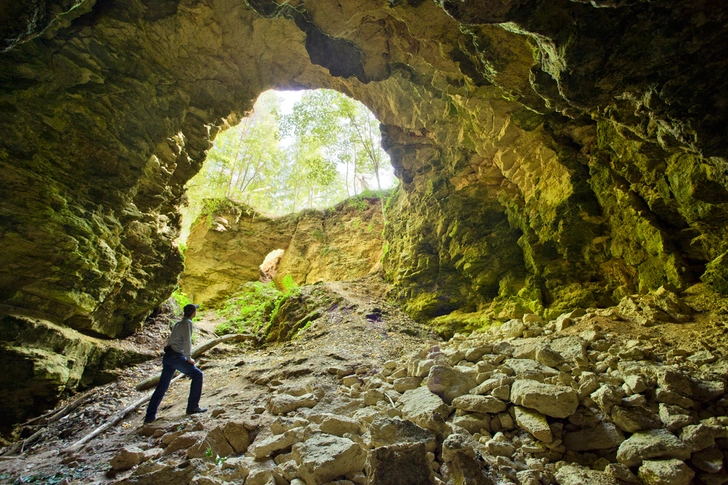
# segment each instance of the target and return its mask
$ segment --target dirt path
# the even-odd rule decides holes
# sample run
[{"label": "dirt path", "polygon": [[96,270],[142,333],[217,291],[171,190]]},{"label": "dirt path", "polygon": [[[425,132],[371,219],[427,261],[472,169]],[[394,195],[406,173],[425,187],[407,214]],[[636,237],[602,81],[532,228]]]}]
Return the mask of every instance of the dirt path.
[{"label": "dirt path", "polygon": [[[333,294],[341,298],[341,303],[317,319],[293,341],[257,348],[248,343],[216,347],[198,361],[205,374],[202,405],[211,409],[207,414],[191,417],[184,414],[188,390],[187,380],[182,379],[170,388],[161,405],[155,425],[169,429],[185,426],[196,420],[206,423],[219,419],[255,419],[264,407],[271,387],[326,384],[337,373],[373,374],[379,372],[384,362],[420,349],[424,342],[437,338],[382,298],[386,287],[376,277],[362,281],[326,283],[325,287]],[[43,437],[18,457],[0,460],[0,483],[77,484],[110,483],[122,477],[108,472],[110,459],[124,446],[131,444],[147,447],[147,438],[138,434],[142,424],[144,407],[73,455],[64,455],[59,451],[73,443],[113,416],[117,412],[150,392],[139,392],[134,389],[136,383],[161,371],[158,359],[123,371],[118,381],[98,388],[92,401],[49,427]],[[195,324],[199,335],[196,344],[211,339],[215,328],[222,320],[213,311],[201,312]],[[137,338],[137,345],[162,346],[166,329],[162,327],[144,330],[150,335],[146,338]]]}]

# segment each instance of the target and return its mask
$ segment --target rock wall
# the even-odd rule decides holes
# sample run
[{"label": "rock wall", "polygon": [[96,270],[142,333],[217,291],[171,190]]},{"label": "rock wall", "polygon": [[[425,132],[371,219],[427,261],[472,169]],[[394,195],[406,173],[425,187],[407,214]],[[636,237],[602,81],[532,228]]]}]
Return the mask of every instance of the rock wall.
[{"label": "rock wall", "polygon": [[42,320],[20,315],[11,315],[0,318],[0,364],[4,370],[0,378],[0,428],[5,432],[7,426],[31,416],[38,411],[54,406],[60,396],[68,395],[79,387],[85,388],[109,382],[116,378],[115,370],[123,366],[139,363],[156,357],[156,353],[146,353],[83,335],[77,331]]},{"label": "rock wall", "polygon": [[0,301],[3,311],[33,311],[42,318],[90,334],[114,337],[135,331],[146,314],[172,292],[183,264],[175,245],[185,184],[199,169],[217,132],[247,115],[258,93],[271,88],[334,88],[361,100],[380,118],[385,142],[403,185],[392,204],[385,235],[389,243],[383,267],[411,314],[424,319],[458,310],[505,318],[530,311],[552,316],[571,306],[608,305],[631,293],[669,284],[681,289],[700,280],[727,294],[728,123],[726,5],[714,2],[624,1],[386,2],[362,0],[290,2],[218,0],[74,2],[25,2],[2,11],[4,44],[0,55],[1,207]]},{"label": "rock wall", "polygon": [[382,254],[383,239],[382,199],[358,196],[324,211],[306,210],[298,214],[275,218],[268,218],[243,205],[227,202],[211,213],[200,218],[194,225],[187,242],[188,246],[185,256],[185,270],[180,281],[181,288],[194,302],[214,305],[237,291],[243,283],[260,280],[259,268],[268,254],[277,249],[285,250],[277,268],[275,280],[281,286],[283,278],[290,275],[296,284],[310,284],[320,281],[341,281],[361,277],[379,267]]}]

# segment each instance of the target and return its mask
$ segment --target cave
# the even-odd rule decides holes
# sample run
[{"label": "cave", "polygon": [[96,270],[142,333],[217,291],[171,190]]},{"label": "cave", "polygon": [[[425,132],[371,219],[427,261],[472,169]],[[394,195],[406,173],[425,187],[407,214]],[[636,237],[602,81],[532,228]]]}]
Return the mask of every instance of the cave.
[{"label": "cave", "polygon": [[728,295],[728,62],[727,7],[721,2],[599,0],[517,1],[375,1],[161,0],[38,0],[0,10],[3,45],[0,57],[0,140],[2,249],[0,256],[1,362],[19,375],[2,378],[1,419],[5,425],[24,418],[29,407],[46,405],[63,393],[104,379],[104,371],[124,360],[108,346],[111,340],[135,333],[147,315],[172,293],[184,266],[176,247],[185,183],[199,171],[218,132],[248,115],[259,93],[272,89],[334,89],[364,103],[380,120],[383,143],[401,183],[388,205],[383,271],[397,301],[417,320],[482,311],[501,319],[530,312],[551,318],[573,308],[615,305],[622,297],[666,287],[679,291],[695,286]]}]

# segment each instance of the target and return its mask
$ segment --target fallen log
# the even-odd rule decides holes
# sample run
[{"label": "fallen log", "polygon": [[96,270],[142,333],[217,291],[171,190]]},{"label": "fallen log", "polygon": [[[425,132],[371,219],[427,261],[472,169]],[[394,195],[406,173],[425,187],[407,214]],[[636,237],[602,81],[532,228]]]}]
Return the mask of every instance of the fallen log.
[{"label": "fallen log", "polygon": [[[205,352],[222,343],[229,343],[238,342],[246,340],[257,340],[258,336],[246,334],[229,334],[212,340],[193,349],[192,352],[192,358],[194,359]],[[155,387],[159,381],[160,375],[156,375],[136,384],[135,388],[137,391],[141,391]]]},{"label": "fallen log", "polygon": [[3,453],[3,456],[12,455],[17,452],[22,453],[30,445],[39,439],[43,434],[47,425],[55,422],[66,416],[83,404],[91,400],[93,391],[88,391],[83,394],[59,410],[53,410],[24,424],[26,426],[34,422],[40,422],[40,428],[27,438],[14,444]]},{"label": "fallen log", "polygon": [[[110,420],[98,427],[93,431],[72,445],[62,450],[61,453],[71,453],[79,450],[87,443],[94,438],[121,421],[131,412],[137,409],[150,400],[153,394],[151,393],[121,411]],[[170,384],[183,377],[183,373],[173,378]]]}]

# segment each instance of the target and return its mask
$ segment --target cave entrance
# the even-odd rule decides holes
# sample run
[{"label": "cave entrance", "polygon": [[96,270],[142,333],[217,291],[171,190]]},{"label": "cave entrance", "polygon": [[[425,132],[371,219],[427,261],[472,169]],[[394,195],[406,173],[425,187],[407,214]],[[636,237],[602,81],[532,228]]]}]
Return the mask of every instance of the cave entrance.
[{"label": "cave entrance", "polygon": [[218,135],[201,171],[187,183],[188,207],[183,210],[182,241],[187,239],[191,225],[214,199],[226,199],[249,205],[259,213],[269,216],[280,216],[306,209],[324,209],[352,196],[391,188],[397,183],[388,155],[382,150],[378,119],[363,104],[334,90],[320,89],[297,91],[266,91],[258,97],[251,115]]}]

